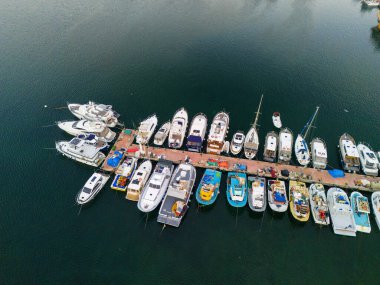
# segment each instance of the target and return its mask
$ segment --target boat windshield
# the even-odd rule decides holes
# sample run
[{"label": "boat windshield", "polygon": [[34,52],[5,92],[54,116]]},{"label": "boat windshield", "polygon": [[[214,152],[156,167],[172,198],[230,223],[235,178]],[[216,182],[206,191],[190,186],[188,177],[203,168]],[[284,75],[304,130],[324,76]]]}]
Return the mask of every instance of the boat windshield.
[{"label": "boat windshield", "polygon": [[87,194],[90,194],[92,191],[92,189],[85,187],[84,187],[82,191],[83,192]]}]

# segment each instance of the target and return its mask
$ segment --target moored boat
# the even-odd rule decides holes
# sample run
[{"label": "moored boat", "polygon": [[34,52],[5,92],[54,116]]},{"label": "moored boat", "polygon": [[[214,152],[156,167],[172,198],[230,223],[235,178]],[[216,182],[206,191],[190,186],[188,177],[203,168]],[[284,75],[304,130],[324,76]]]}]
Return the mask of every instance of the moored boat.
[{"label": "moored boat", "polygon": [[271,162],[275,162],[276,160],[278,144],[279,138],[276,132],[272,131],[266,135],[265,142],[263,158],[266,161]]},{"label": "moored boat", "polygon": [[117,169],[115,173],[115,177],[112,183],[111,182],[111,187],[112,189],[125,192],[128,186],[128,183],[131,178],[132,177],[137,165],[137,159],[132,157],[127,157],[121,164]]},{"label": "moored boat", "polygon": [[378,176],[378,169],[379,161],[375,153],[371,148],[370,146],[364,143],[358,143],[357,147],[359,154],[360,162],[362,169],[362,170],[366,175],[373,176]]},{"label": "moored boat", "polygon": [[116,170],[117,169],[124,158],[124,151],[120,150],[115,150],[112,155],[111,157],[110,157],[105,161],[106,165],[110,167],[114,170]]},{"label": "moored boat", "polygon": [[360,161],[359,154],[355,141],[352,136],[347,133],[345,133],[340,137],[339,142],[339,146],[342,164],[343,167],[345,171],[352,172],[356,172],[360,171]]},{"label": "moored boat", "polygon": [[263,97],[263,95],[261,95],[260,102],[256,114],[254,122],[252,125],[245,138],[244,145],[244,153],[246,158],[248,159],[252,159],[256,156],[259,146],[259,140],[257,128],[258,125],[257,125],[260,113],[261,106]]},{"label": "moored boat", "polygon": [[248,176],[248,202],[250,209],[256,212],[262,212],[266,210],[267,201],[266,194],[266,183],[265,178],[261,177]]},{"label": "moored boat", "polygon": [[204,141],[207,129],[207,119],[206,115],[202,113],[198,113],[192,120],[190,127],[189,134],[187,138],[187,142],[186,146],[189,151],[200,152],[202,151]]},{"label": "moored boat", "polygon": [[228,132],[229,124],[229,115],[225,112],[218,112],[213,119],[210,129],[207,142],[207,150],[206,148],[207,153],[213,154],[217,154],[219,155],[222,151],[225,143],[225,139]]},{"label": "moored boat", "polygon": [[152,165],[151,161],[147,160],[143,161],[145,162],[142,162],[133,175],[127,188],[126,200],[127,199],[133,201],[138,201],[140,197],[140,195],[147,181],[152,170]]},{"label": "moored boat", "polygon": [[76,136],[81,135],[92,134],[96,135],[100,139],[109,142],[113,141],[116,135],[116,133],[110,130],[105,123],[101,121],[80,120],[78,121],[61,121],[57,122],[58,127],[66,132],[71,135]]},{"label": "moored boat", "polygon": [[245,138],[245,134],[241,131],[237,131],[233,136],[232,140],[230,144],[230,150],[232,154],[237,155],[240,153],[243,147],[244,142]]},{"label": "moored boat", "polygon": [[247,191],[247,177],[245,173],[235,172],[230,172],[228,173],[227,184],[227,189],[226,193],[227,197],[227,200],[230,205],[234,207],[244,207],[247,203],[248,198]]},{"label": "moored boat", "polygon": [[281,129],[282,127],[282,123],[281,119],[280,114],[279,112],[274,112],[272,116],[272,120],[273,124],[276,128]]},{"label": "moored boat", "polygon": [[177,110],[173,117],[169,133],[168,143],[169,147],[178,149],[182,147],[186,132],[188,121],[188,115],[187,111],[183,108],[182,108],[178,110]]},{"label": "moored boat", "polygon": [[219,171],[211,169],[206,169],[202,178],[198,186],[196,193],[196,199],[199,204],[204,205],[210,205],[214,203],[219,193],[219,190],[222,173]]},{"label": "moored boat", "polygon": [[167,138],[168,137],[171,126],[171,124],[169,120],[162,125],[156,133],[154,137],[154,144],[160,146],[162,146]]},{"label": "moored boat", "polygon": [[80,119],[84,119],[92,121],[101,121],[105,123],[109,127],[114,127],[118,124],[118,120],[119,114],[112,110],[112,106],[110,105],[98,104],[89,100],[88,104],[75,104],[77,103],[68,104],[68,108],[76,117]]},{"label": "moored boat", "polygon": [[289,196],[290,210],[292,214],[295,219],[301,222],[307,222],[310,216],[309,193],[305,183],[299,181],[289,180]]},{"label": "moored boat", "polygon": [[268,193],[268,203],[271,209],[276,212],[285,212],[288,208],[288,201],[287,197],[286,192],[285,182],[280,180],[273,180],[269,179],[268,181],[268,185],[267,189]]},{"label": "moored boat", "polygon": [[329,211],[327,203],[327,200],[324,187],[322,184],[316,183],[310,185],[309,190],[310,202],[310,206],[312,214],[314,221],[316,224],[325,225],[329,225],[330,223]]},{"label": "moored boat", "polygon": [[287,128],[285,128],[280,131],[279,135],[278,156],[278,163],[287,164],[289,164],[291,160],[292,156],[293,136],[293,134],[291,130]]},{"label": "moored boat", "polygon": [[371,227],[369,217],[370,212],[370,208],[368,200],[369,199],[361,194],[361,193],[355,191],[351,193],[350,198],[351,206],[355,223],[355,227],[356,231],[367,233],[371,233]]},{"label": "moored boat", "polygon": [[314,138],[311,142],[311,143],[312,163],[314,168],[317,169],[325,169],[327,165],[327,148],[325,142],[320,138]]},{"label": "moored boat", "polygon": [[157,125],[158,121],[157,117],[156,115],[152,115],[146,119],[141,122],[139,126],[138,131],[136,138],[136,143],[141,144],[148,144],[149,141]]},{"label": "moored boat", "polygon": [[363,0],[360,2],[370,8],[377,7],[379,7],[379,1],[377,0]]},{"label": "moored boat", "polygon": [[372,193],[371,198],[372,205],[373,209],[373,211],[378,228],[380,229],[380,191]]},{"label": "moored boat", "polygon": [[96,172],[92,174],[92,175],[81,189],[78,194],[76,198],[76,203],[80,205],[86,204],[90,201],[95,198],[95,197],[105,185],[107,182],[110,176],[107,174],[100,172]]}]

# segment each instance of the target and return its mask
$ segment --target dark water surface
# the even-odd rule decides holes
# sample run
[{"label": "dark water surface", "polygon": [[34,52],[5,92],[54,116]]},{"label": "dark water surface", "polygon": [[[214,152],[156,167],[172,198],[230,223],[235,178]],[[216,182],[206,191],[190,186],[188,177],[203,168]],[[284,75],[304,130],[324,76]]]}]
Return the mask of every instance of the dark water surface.
[{"label": "dark water surface", "polygon": [[[319,228],[310,221],[304,225],[296,224],[289,214],[273,216],[269,209],[264,216],[254,214],[246,208],[238,212],[227,205],[224,190],[213,207],[197,211],[195,199],[180,229],[167,228],[161,233],[161,225],[156,222],[156,213],[150,216],[145,228],[145,216],[138,211],[135,204],[125,200],[124,196],[106,188],[90,206],[83,208],[79,216],[73,199],[93,170],[57,155],[53,149],[55,140],[70,138],[56,127],[42,127],[73,116],[65,109],[54,110],[68,102],[85,102],[89,100],[111,104],[122,114],[122,120],[130,126],[152,113],[157,113],[161,123],[171,117],[177,108],[185,105],[191,117],[202,110],[211,120],[214,113],[224,108],[231,116],[231,131],[248,129],[258,103],[260,94],[264,93],[260,132],[261,142],[271,127],[271,113],[280,110],[284,124],[298,133],[318,104],[321,108],[315,133],[328,143],[329,164],[338,168],[337,144],[339,135],[347,131],[359,141],[365,141],[380,150],[378,117],[379,93],[380,35],[371,29],[377,24],[376,9],[366,10],[357,0],[175,1],[102,1],[0,0],[0,119],[1,123],[0,266],[0,284],[379,284],[380,234],[372,217],[372,234],[349,238],[334,235],[331,228]],[[197,182],[202,174],[199,170]]]}]

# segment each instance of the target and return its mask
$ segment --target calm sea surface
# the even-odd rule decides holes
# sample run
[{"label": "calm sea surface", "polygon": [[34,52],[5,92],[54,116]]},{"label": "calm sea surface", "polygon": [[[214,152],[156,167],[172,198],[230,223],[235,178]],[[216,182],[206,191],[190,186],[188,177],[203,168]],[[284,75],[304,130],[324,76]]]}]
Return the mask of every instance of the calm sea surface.
[{"label": "calm sea surface", "polygon": [[[55,126],[51,126],[55,121],[74,118],[67,109],[55,109],[69,102],[85,102],[89,100],[111,104],[120,112],[126,125],[131,127],[150,114],[157,113],[161,123],[170,118],[178,107],[185,106],[191,116],[202,111],[211,119],[217,111],[224,109],[231,114],[230,138],[237,129],[248,130],[261,94],[265,96],[260,120],[261,152],[265,134],[272,129],[271,114],[280,110],[284,125],[298,133],[318,104],[321,108],[313,135],[322,137],[328,143],[329,165],[339,167],[336,145],[341,134],[348,131],[358,141],[369,142],[375,149],[380,150],[379,99],[380,34],[373,30],[377,23],[376,9],[364,9],[358,0],[337,0],[163,1],[104,1],[0,0],[0,127],[1,131],[0,214],[0,284],[380,284],[380,233],[372,217],[372,233],[350,238],[334,235],[331,228],[319,228],[311,221],[304,225],[297,224],[290,215],[273,215],[269,210],[263,215],[254,214],[247,208],[237,211],[226,204],[224,174],[222,192],[214,206],[197,210],[195,199],[180,229],[168,228],[161,232],[162,226],[156,222],[156,213],[150,215],[145,225],[145,217],[133,203],[106,187],[91,205],[80,210],[74,203],[75,195],[92,173],[92,169],[59,156],[53,148],[56,140],[71,138]],[[203,172],[198,171],[197,183]]]}]

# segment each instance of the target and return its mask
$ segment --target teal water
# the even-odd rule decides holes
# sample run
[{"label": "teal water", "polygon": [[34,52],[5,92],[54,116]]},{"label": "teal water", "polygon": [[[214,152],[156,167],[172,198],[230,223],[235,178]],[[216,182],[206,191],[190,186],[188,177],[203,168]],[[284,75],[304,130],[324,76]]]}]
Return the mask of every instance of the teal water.
[{"label": "teal water", "polygon": [[[226,174],[222,176],[221,194],[213,207],[197,211],[196,202],[192,205],[180,229],[167,228],[161,233],[162,228],[151,214],[145,227],[145,216],[138,212],[136,205],[125,200],[123,196],[106,188],[89,207],[80,210],[74,204],[74,196],[94,170],[57,155],[53,148],[55,140],[70,138],[56,127],[44,127],[58,120],[74,118],[66,109],[53,109],[69,102],[84,102],[90,100],[114,105],[127,125],[131,126],[153,112],[157,113],[161,122],[170,118],[178,107],[186,106],[191,116],[202,111],[211,119],[214,113],[224,108],[231,116],[231,133],[238,129],[248,130],[262,92],[264,97],[260,131],[261,139],[271,128],[271,113],[281,111],[283,124],[299,132],[318,104],[321,108],[315,133],[328,143],[329,165],[339,167],[336,146],[340,135],[347,131],[359,141],[366,141],[379,151],[378,99],[379,92],[380,34],[371,29],[377,25],[376,9],[367,10],[356,0],[319,1],[315,0],[199,1],[94,1],[0,0],[0,119],[1,123],[0,266],[0,284],[205,284],[379,284],[379,231],[371,215],[372,231],[371,235],[359,234],[357,238],[347,238],[334,235],[331,228],[319,228],[310,221],[304,225],[296,224],[289,214],[273,216],[269,210],[263,216],[254,214],[246,208],[238,211],[228,206],[225,195]],[[198,171],[198,182],[203,173]]]}]

